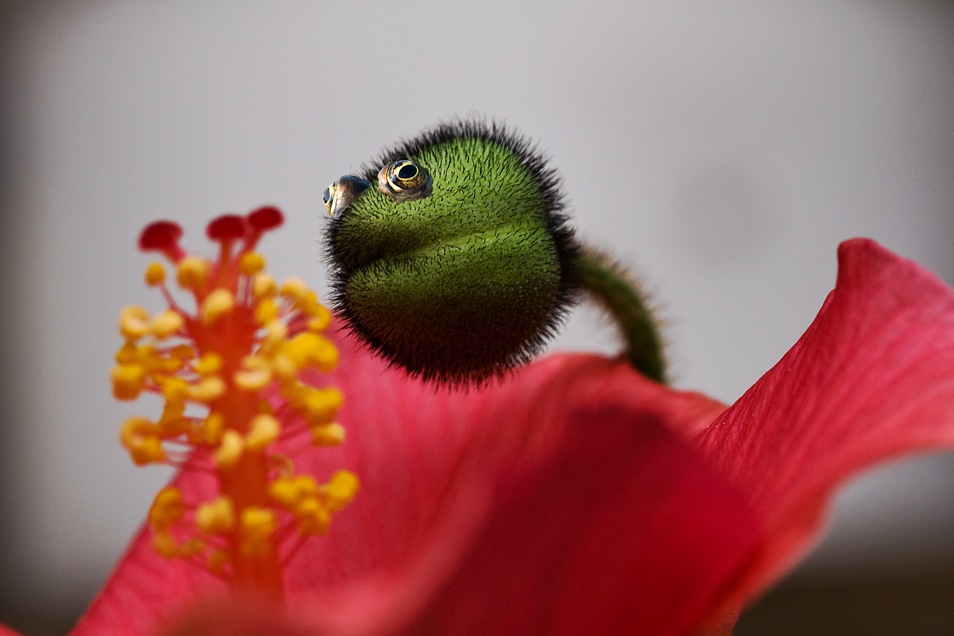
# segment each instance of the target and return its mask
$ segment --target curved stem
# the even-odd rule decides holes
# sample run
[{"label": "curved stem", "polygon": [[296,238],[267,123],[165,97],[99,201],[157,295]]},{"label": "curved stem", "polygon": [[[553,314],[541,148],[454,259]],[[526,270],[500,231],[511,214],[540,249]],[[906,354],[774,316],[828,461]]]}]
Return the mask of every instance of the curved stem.
[{"label": "curved stem", "polygon": [[626,343],[626,356],[632,366],[646,377],[661,383],[666,383],[665,363],[662,352],[662,344],[656,324],[642,297],[637,285],[632,281],[624,268],[606,256],[585,246],[576,261],[577,275],[582,288],[613,318]]}]

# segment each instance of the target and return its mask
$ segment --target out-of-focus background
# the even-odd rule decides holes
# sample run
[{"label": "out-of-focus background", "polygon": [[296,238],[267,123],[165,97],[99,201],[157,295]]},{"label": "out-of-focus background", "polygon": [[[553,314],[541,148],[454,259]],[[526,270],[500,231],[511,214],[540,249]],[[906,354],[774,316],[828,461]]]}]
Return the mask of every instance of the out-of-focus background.
[{"label": "out-of-focus background", "polygon": [[[323,287],[321,190],[393,141],[454,115],[484,114],[518,127],[545,147],[563,176],[574,224],[585,237],[632,263],[652,290],[666,320],[676,383],[731,402],[777,361],[807,327],[834,282],[838,241],[866,235],[954,280],[954,4],[934,1],[754,0],[615,2],[595,0],[443,2],[32,0],[0,5],[0,195],[0,300],[0,620],[37,636],[64,633],[99,587],[169,472],[134,468],[115,440],[124,416],[155,411],[156,403],[113,403],[107,378],[118,339],[116,312],[129,302],[159,308],[159,297],[140,282],[147,258],[134,250],[137,234],[148,221],[168,217],[186,226],[186,245],[203,246],[203,225],[213,215],[277,203],[287,214],[286,229],[267,238],[264,249],[277,276],[300,275]],[[736,634],[954,634],[954,460],[940,456],[896,465],[854,484],[838,501],[830,534],[815,556],[744,617]],[[614,349],[613,335],[592,312],[580,310],[551,349]]]}]

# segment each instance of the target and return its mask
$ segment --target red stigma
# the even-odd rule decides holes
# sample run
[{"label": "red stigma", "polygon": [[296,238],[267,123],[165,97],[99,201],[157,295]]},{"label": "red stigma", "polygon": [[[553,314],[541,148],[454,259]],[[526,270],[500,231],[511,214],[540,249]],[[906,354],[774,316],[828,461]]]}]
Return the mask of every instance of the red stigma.
[{"label": "red stigma", "polygon": [[244,218],[238,215],[230,214],[217,217],[207,225],[206,232],[209,239],[216,241],[222,241],[231,240],[242,238],[246,235],[246,223]]},{"label": "red stigma", "polygon": [[182,227],[171,221],[158,221],[150,224],[141,232],[138,242],[139,249],[143,251],[161,251],[174,263],[179,261],[186,254],[177,242],[183,233]]},{"label": "red stigma", "polygon": [[271,206],[264,206],[248,214],[247,219],[254,232],[262,233],[278,227],[283,224],[283,215],[277,207]]},{"label": "red stigma", "polygon": [[264,206],[248,214],[245,218],[249,232],[246,241],[246,249],[249,250],[253,249],[262,235],[266,232],[283,225],[283,215],[277,207],[271,206]]}]

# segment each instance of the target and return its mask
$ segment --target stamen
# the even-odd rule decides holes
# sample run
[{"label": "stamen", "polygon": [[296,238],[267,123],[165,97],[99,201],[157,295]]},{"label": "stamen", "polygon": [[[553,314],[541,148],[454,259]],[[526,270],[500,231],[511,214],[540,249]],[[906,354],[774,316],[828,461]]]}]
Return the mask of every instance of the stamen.
[{"label": "stamen", "polygon": [[248,356],[243,360],[242,364],[248,370],[236,372],[233,379],[236,386],[247,391],[257,391],[266,387],[271,381],[272,375],[271,366],[265,358],[258,356]]},{"label": "stamen", "polygon": [[196,525],[202,532],[212,535],[223,535],[232,531],[235,526],[235,513],[230,497],[222,496],[212,502],[201,504],[196,511]]},{"label": "stamen", "polygon": [[170,309],[167,309],[154,319],[150,326],[150,331],[152,335],[161,340],[167,338],[184,327],[184,320],[179,313]]},{"label": "stamen", "polygon": [[154,262],[149,265],[145,274],[145,281],[148,286],[155,286],[164,282],[166,274],[165,269],[160,263]]},{"label": "stamen", "polygon": [[145,387],[146,375],[146,369],[140,365],[136,364],[123,364],[112,367],[111,375],[111,379],[113,386],[113,394],[115,398],[122,401],[126,401],[136,399]]},{"label": "stamen", "polygon": [[345,436],[345,428],[338,423],[332,422],[333,423],[316,425],[310,427],[313,442],[315,446],[335,446],[343,443]]},{"label": "stamen", "polygon": [[138,417],[130,417],[124,424],[120,433],[120,441],[129,451],[132,459],[136,464],[141,466],[151,463],[162,462],[166,457],[162,446],[159,428],[146,418]]},{"label": "stamen", "polygon": [[215,352],[208,352],[201,356],[194,366],[195,371],[200,375],[205,376],[216,374],[221,371],[223,363],[222,356]]},{"label": "stamen", "polygon": [[220,288],[210,293],[203,302],[200,308],[200,314],[203,321],[206,325],[212,325],[220,318],[231,311],[235,305],[235,299],[232,293],[228,290]]},{"label": "stamen", "polygon": [[259,254],[255,252],[248,252],[243,254],[239,261],[239,271],[246,276],[253,276],[259,273],[265,266],[265,259]]},{"label": "stamen", "polygon": [[252,294],[257,298],[271,297],[277,294],[277,285],[274,278],[262,272],[258,272],[253,278],[252,283]]},{"label": "stamen", "polygon": [[242,511],[241,520],[241,528],[244,538],[242,545],[242,554],[253,555],[265,554],[269,547],[269,540],[274,532],[276,525],[274,513],[270,508],[256,507],[249,507]]},{"label": "stamen", "polygon": [[[338,350],[321,334],[330,324],[331,314],[301,279],[288,279],[280,287],[265,271],[265,258],[252,250],[264,233],[282,224],[282,214],[268,205],[244,217],[224,214],[207,225],[207,235],[219,244],[219,253],[213,261],[185,253],[179,245],[182,229],[172,222],[153,223],[140,235],[140,248],[164,253],[175,266],[178,285],[194,298],[194,313],[176,303],[165,283],[165,267],[153,262],[145,269],[145,284],[158,288],[170,307],[152,317],[143,307],[129,306],[120,314],[120,331],[125,341],[117,352],[111,378],[115,397],[129,401],[147,390],[166,400],[158,421],[139,416],[127,419],[120,431],[120,440],[136,464],[188,462],[192,470],[207,470],[217,475],[219,491],[210,501],[186,502],[174,486],[158,493],[149,515],[153,548],[164,557],[189,559],[236,586],[281,595],[281,569],[277,541],[291,522],[302,537],[326,533],[333,515],[356,495],[359,479],[348,471],[339,471],[324,485],[307,475],[297,475],[290,457],[308,446],[304,440],[296,449],[300,425],[285,430],[286,418],[294,414],[306,422],[313,445],[328,446],[343,443],[346,431],[334,419],[344,396],[335,388],[315,388],[304,383],[299,375],[310,367],[329,372],[338,364]],[[272,452],[285,435],[284,454]],[[284,400],[286,405],[270,406],[277,399]],[[203,449],[203,453],[188,453],[188,448]]]},{"label": "stamen", "polygon": [[178,262],[177,275],[177,281],[179,286],[185,289],[197,290],[204,286],[207,280],[210,267],[208,261],[197,257],[189,256],[185,256]]},{"label": "stamen", "polygon": [[149,332],[150,325],[148,312],[144,308],[137,306],[128,306],[120,314],[119,322],[122,335],[127,339],[134,340],[141,338]]},{"label": "stamen", "polygon": [[190,398],[199,402],[209,403],[218,399],[225,394],[227,388],[222,378],[215,376],[210,376],[203,379],[196,383],[189,386],[188,395]]},{"label": "stamen", "polygon": [[277,419],[271,415],[265,414],[260,414],[251,420],[251,429],[245,440],[245,447],[252,451],[260,451],[277,439],[280,432],[280,425]]},{"label": "stamen", "polygon": [[233,430],[227,430],[223,433],[220,445],[213,455],[213,460],[219,469],[227,469],[232,468],[237,465],[242,455],[245,448],[245,441],[241,434]]}]

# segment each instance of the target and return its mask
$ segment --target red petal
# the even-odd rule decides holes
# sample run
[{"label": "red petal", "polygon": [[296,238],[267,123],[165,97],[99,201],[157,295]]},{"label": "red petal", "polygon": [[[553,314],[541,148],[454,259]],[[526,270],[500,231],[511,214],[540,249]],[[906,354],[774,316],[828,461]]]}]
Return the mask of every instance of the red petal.
[{"label": "red petal", "polygon": [[869,240],[856,239],[840,245],[838,282],[813,324],[787,355],[706,431],[699,441],[719,469],[739,487],[762,522],[770,542],[735,592],[739,602],[767,584],[807,550],[818,531],[825,507],[835,488],[847,478],[874,463],[905,453],[954,447],[954,292],[931,273]]},{"label": "red petal", "polygon": [[395,633],[405,635],[503,636],[512,634],[595,635],[631,634],[676,635],[693,632],[725,598],[726,591],[759,542],[748,510],[735,492],[656,419],[613,407],[574,412],[558,448],[542,462],[517,462],[498,474],[492,508],[451,575],[412,622]]},{"label": "red petal", "polygon": [[[329,536],[306,547],[287,572],[289,588],[301,590],[311,598],[302,604],[335,623],[333,633],[358,633],[399,627],[402,620],[431,615],[444,601],[429,601],[445,580],[462,582],[467,597],[466,582],[475,577],[470,568],[509,542],[511,550],[500,555],[503,561],[536,541],[541,527],[531,522],[515,528],[513,518],[500,522],[512,529],[504,542],[484,535],[498,524],[489,520],[529,505],[557,505],[557,510],[585,521],[598,509],[607,525],[590,526],[589,531],[607,533],[611,527],[631,530],[635,539],[641,530],[627,525],[640,515],[643,520],[659,499],[649,498],[646,508],[607,509],[608,497],[622,495],[630,484],[614,482],[639,478],[638,468],[658,475],[659,463],[632,460],[636,473],[623,476],[605,472],[613,463],[592,465],[587,484],[593,501],[553,498],[558,488],[547,484],[566,468],[567,454],[585,451],[584,436],[566,416],[579,405],[603,404],[631,417],[627,424],[606,422],[604,434],[653,425],[684,431],[697,429],[723,407],[697,394],[678,393],[641,378],[624,364],[595,356],[553,356],[516,373],[507,382],[467,394],[441,392],[404,379],[401,372],[383,369],[378,361],[345,350],[340,370],[353,386],[374,386],[374,400],[348,399],[340,417],[348,430],[348,440],[333,458],[327,451],[313,454],[310,472],[324,475],[342,465],[362,475],[362,489],[357,499],[334,520]],[[674,620],[665,604],[656,602],[667,624],[700,619],[694,612],[714,599],[712,590],[725,582],[727,562],[682,571],[692,583],[637,578],[683,598],[683,619]],[[499,473],[531,460],[547,467],[547,476],[520,487],[521,504],[503,510],[500,495],[491,494],[493,484],[508,483]],[[537,553],[535,564],[515,565],[499,573],[501,583],[524,569],[539,579],[550,579],[558,573],[536,567],[554,563],[566,565],[564,550]],[[630,558],[676,562],[681,558],[661,544],[642,541]],[[654,512],[667,522],[678,522],[680,513],[692,516],[695,503],[675,497]],[[697,533],[719,529],[720,520],[694,518]],[[747,542],[752,533],[738,532],[731,541]],[[661,614],[649,612],[641,620],[659,622]],[[635,455],[639,448],[623,447],[617,452]],[[577,615],[572,612],[562,620],[568,624]],[[718,479],[704,481],[717,490]],[[474,557],[477,546],[488,554]],[[606,440],[594,434],[593,445]],[[607,521],[618,514],[617,527]],[[594,615],[607,609],[593,605]],[[681,551],[682,544],[667,544]]]},{"label": "red petal", "polygon": [[[326,479],[336,469],[347,468],[360,475],[363,486],[356,500],[334,518],[329,536],[310,540],[287,567],[286,581],[290,603],[303,608],[328,607],[327,620],[365,620],[364,627],[379,628],[412,617],[455,570],[492,509],[490,490],[501,471],[530,460],[555,466],[552,454],[569,452],[563,444],[568,412],[578,405],[605,404],[631,414],[635,422],[658,422],[680,432],[697,430],[723,407],[697,394],[674,392],[639,377],[625,364],[596,356],[553,356],[515,373],[508,381],[468,393],[439,391],[411,380],[354,348],[350,339],[343,341],[339,371],[323,380],[345,389],[346,402],[338,417],[349,433],[345,444],[335,449],[313,449],[295,458],[298,469]],[[221,590],[219,583],[191,566],[163,559],[152,552],[144,535],[139,537],[76,633],[149,634],[184,601]],[[210,499],[209,477],[192,472],[176,479],[188,500]],[[693,579],[709,600],[718,584],[705,576]],[[595,468],[591,488],[598,492],[608,484]],[[548,501],[553,491],[535,491],[528,486],[526,496]],[[639,544],[645,553],[660,554],[659,545]],[[645,464],[658,473],[658,463]],[[613,483],[611,492],[625,490]]]}]

